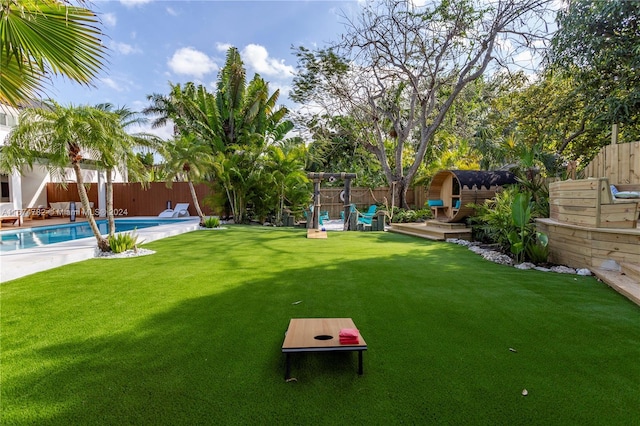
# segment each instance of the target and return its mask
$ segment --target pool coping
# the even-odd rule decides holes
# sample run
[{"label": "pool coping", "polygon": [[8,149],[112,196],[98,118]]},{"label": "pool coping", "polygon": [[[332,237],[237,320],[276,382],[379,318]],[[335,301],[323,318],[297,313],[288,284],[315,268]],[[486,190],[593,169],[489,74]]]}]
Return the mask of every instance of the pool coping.
[{"label": "pool coping", "polygon": [[[22,277],[72,263],[95,258],[96,243],[95,236],[86,238],[52,244],[39,247],[12,251],[2,253],[0,257],[0,284]],[[169,224],[135,230],[139,239],[143,244],[167,237],[197,230],[199,226],[199,217],[191,217],[180,222],[174,222]],[[159,218],[155,216],[140,216],[130,218],[136,220],[154,220]]]}]

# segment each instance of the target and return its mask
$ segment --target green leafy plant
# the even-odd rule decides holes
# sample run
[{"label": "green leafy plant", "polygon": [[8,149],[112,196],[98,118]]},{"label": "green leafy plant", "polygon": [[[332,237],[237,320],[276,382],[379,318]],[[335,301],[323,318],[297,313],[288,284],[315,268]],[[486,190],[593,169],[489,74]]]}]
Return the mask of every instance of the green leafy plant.
[{"label": "green leafy plant", "polygon": [[516,195],[511,205],[511,213],[512,227],[508,234],[508,239],[511,244],[510,251],[515,255],[516,261],[520,262],[524,259],[525,249],[528,245],[531,233],[531,204],[529,194],[525,192],[521,192]]},{"label": "green leafy plant", "polygon": [[430,209],[424,209],[414,210],[410,209],[394,208],[394,212],[390,222],[397,223],[418,222],[423,221],[432,217]]},{"label": "green leafy plant", "polygon": [[128,250],[136,250],[138,242],[138,236],[133,233],[121,233],[113,235],[108,238],[109,247],[113,253],[120,253],[124,252]]},{"label": "green leafy plant", "polygon": [[209,216],[211,217],[207,217],[204,221],[204,227],[209,228],[216,228],[220,227],[221,223],[219,217],[213,216]]},{"label": "green leafy plant", "polygon": [[478,215],[470,220],[476,224],[474,228],[476,239],[498,244],[503,251],[512,253],[517,262],[522,262],[527,258],[535,263],[543,263],[547,261],[548,253],[548,239],[545,234],[537,232],[534,219],[538,217],[536,204],[529,191],[522,191],[519,186],[512,186],[496,194],[494,198],[481,205],[474,205]]},{"label": "green leafy plant", "polygon": [[508,238],[508,235],[512,228],[511,209],[515,196],[519,192],[517,187],[511,186],[497,193],[493,199],[488,199],[482,204],[471,204],[476,211],[476,215],[468,220],[473,226],[475,240],[497,244],[503,251],[508,252],[511,244]]},{"label": "green leafy plant", "polygon": [[536,232],[536,241],[529,243],[525,249],[527,257],[530,261],[536,264],[546,263],[549,257],[548,236],[541,232]]}]

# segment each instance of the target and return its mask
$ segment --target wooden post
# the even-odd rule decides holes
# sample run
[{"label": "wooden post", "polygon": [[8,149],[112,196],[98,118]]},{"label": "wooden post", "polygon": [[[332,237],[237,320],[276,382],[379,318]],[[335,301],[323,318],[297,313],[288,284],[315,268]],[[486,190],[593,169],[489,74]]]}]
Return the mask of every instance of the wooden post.
[{"label": "wooden post", "polygon": [[[320,182],[324,179],[341,179],[345,181],[344,213],[345,219],[344,230],[355,230],[355,222],[349,220],[350,216],[350,206],[351,202],[350,193],[351,180],[358,176],[354,173],[347,173],[343,172],[339,173],[309,172],[306,176],[314,181],[314,202],[313,223],[313,228],[317,230],[319,226],[320,192]],[[349,223],[354,223],[354,225],[350,227]]]},{"label": "wooden post", "polygon": [[344,217],[343,230],[346,231],[350,230],[350,221],[349,221],[351,210],[351,193],[350,195],[351,187],[351,178],[345,179],[344,194],[344,208],[343,206]]},{"label": "wooden post", "polygon": [[612,131],[611,140],[611,144],[614,145],[618,143],[619,133],[619,126],[617,123],[612,125]]},{"label": "wooden post", "polygon": [[314,179],[314,210],[312,214],[313,222],[312,229],[319,229],[319,225],[320,205],[321,207],[320,200],[320,185],[321,179]]}]

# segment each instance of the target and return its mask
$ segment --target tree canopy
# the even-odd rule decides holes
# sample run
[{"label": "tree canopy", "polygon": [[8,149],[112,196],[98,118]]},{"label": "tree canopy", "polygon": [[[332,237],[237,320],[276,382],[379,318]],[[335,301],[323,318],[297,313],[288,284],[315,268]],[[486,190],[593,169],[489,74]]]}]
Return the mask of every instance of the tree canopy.
[{"label": "tree canopy", "polygon": [[559,12],[557,20],[559,28],[552,39],[552,47],[549,53],[549,61],[554,70],[571,76],[577,83],[574,93],[574,97],[583,96],[589,101],[584,105],[585,113],[597,120],[608,124],[621,123],[637,127],[640,111],[640,2],[623,0],[571,0],[566,8]]},{"label": "tree canopy", "polygon": [[312,51],[298,47],[299,72],[294,81],[293,100],[319,105],[327,115],[341,115],[353,117],[358,125],[353,134],[360,144],[376,156],[389,185],[397,185],[401,205],[406,206],[405,197],[406,191],[422,164],[436,133],[458,96],[468,84],[482,76],[491,63],[507,64],[524,45],[530,46],[545,33],[539,21],[545,17],[549,0],[520,1],[502,0],[489,3],[477,0],[447,1],[427,1],[422,6],[406,0],[384,0],[367,4],[357,19],[348,21],[342,41],[329,47]]},{"label": "tree canopy", "polygon": [[0,102],[13,106],[25,104],[40,97],[46,79],[53,75],[62,75],[82,84],[89,84],[102,68],[105,57],[105,47],[101,40],[103,35],[98,25],[99,21],[95,13],[85,8],[72,5],[70,0],[0,0]]}]

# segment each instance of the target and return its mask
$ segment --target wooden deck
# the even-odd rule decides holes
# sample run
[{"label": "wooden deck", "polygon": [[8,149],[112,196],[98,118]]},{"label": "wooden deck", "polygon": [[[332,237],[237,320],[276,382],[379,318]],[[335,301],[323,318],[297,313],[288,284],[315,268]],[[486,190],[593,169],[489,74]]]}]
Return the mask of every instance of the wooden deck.
[{"label": "wooden deck", "polygon": [[388,231],[439,241],[444,241],[452,238],[466,240],[471,240],[472,236],[472,231],[463,223],[442,222],[437,220],[430,220],[425,223],[392,223]]}]

